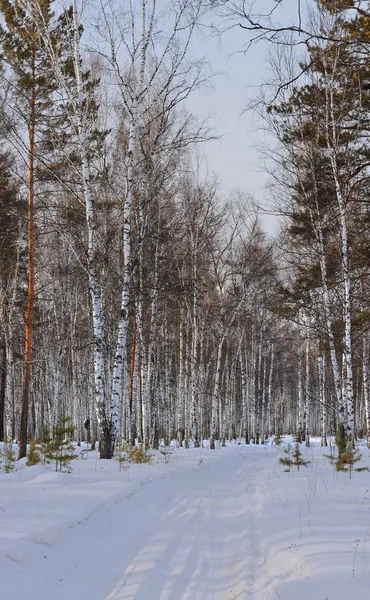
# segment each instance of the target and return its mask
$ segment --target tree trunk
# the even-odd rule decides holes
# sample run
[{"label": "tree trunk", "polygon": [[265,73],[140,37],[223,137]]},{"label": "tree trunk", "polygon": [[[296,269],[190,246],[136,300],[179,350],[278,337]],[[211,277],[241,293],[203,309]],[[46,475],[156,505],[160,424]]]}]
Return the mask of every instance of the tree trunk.
[{"label": "tree trunk", "polygon": [[363,383],[363,393],[365,409],[366,428],[367,436],[367,447],[370,448],[370,417],[369,394],[369,349],[368,336],[367,332],[363,332],[362,338],[363,344],[363,357],[362,355],[363,363],[362,367]]},{"label": "tree trunk", "polygon": [[248,435],[247,412],[247,406],[248,390],[246,374],[246,360],[243,349],[241,349],[239,356],[241,376],[241,383],[242,405],[242,418],[241,437],[244,438],[246,444],[250,443],[249,442]]},{"label": "tree trunk", "polygon": [[267,407],[268,429],[268,434],[270,437],[273,433],[272,414],[272,389],[274,369],[274,344],[272,344],[271,347],[270,363],[269,378],[268,384],[267,401]]},{"label": "tree trunk", "polygon": [[123,246],[124,258],[123,281],[121,297],[121,306],[120,319],[118,327],[117,343],[112,376],[111,409],[112,435],[113,444],[119,429],[119,411],[120,393],[122,382],[122,374],[126,365],[126,345],[129,314],[130,290],[132,270],[131,259],[131,216],[133,185],[133,167],[136,133],[137,110],[135,100],[130,107],[129,115],[130,123],[129,142],[127,156],[127,187],[124,210]]},{"label": "tree trunk", "polygon": [[73,0],[72,6],[73,12],[74,46],[74,68],[78,97],[75,117],[77,118],[81,161],[83,188],[88,236],[87,265],[92,312],[92,317],[94,348],[94,368],[95,402],[96,413],[100,431],[99,437],[100,443],[99,449],[101,458],[112,458],[114,451],[114,436],[112,436],[112,421],[107,415],[107,402],[105,378],[104,349],[102,319],[102,304],[99,284],[97,274],[97,248],[96,225],[89,157],[89,147],[88,132],[86,127],[84,109],[84,86],[81,68],[82,62],[80,52],[80,41],[81,29],[78,21],[77,2]]},{"label": "tree trunk", "polygon": [[219,398],[219,393],[221,373],[221,369],[222,349],[224,340],[224,336],[222,336],[219,341],[217,347],[215,374],[214,384],[212,398],[211,421],[210,449],[215,449],[215,440],[217,432],[217,418]]},{"label": "tree trunk", "polygon": [[159,248],[159,241],[157,238],[154,265],[154,280],[151,304],[150,340],[149,342],[148,361],[148,410],[150,417],[150,429],[149,440],[151,448],[158,448],[159,442],[158,419],[157,413],[158,409],[157,404],[157,324],[158,302],[158,288]]},{"label": "tree trunk", "polygon": [[306,319],[306,350],[305,354],[306,362],[305,398],[305,446],[310,448],[310,413],[311,401],[310,378],[310,320],[308,316]]},{"label": "tree trunk", "polygon": [[325,358],[324,354],[318,357],[318,364],[319,386],[319,394],[321,413],[321,446],[327,446],[326,409],[326,377],[325,362]]},{"label": "tree trunk", "polygon": [[198,366],[197,362],[198,354],[198,292],[197,288],[198,284],[197,277],[197,252],[194,250],[193,265],[193,304],[192,327],[192,338],[191,361],[191,376],[192,380],[190,417],[191,419],[191,437],[195,447],[199,447],[198,405]]},{"label": "tree trunk", "polygon": [[29,145],[28,168],[28,296],[25,320],[25,340],[24,373],[21,420],[19,442],[19,451],[18,458],[21,459],[25,457],[27,453],[28,424],[31,378],[31,370],[33,335],[33,323],[35,291],[34,268],[34,245],[35,241],[34,222],[34,187],[35,123],[36,94],[35,83],[35,53],[34,51],[31,60],[31,76],[33,84],[31,89],[29,110],[30,108],[28,136]]},{"label": "tree trunk", "polygon": [[303,431],[303,383],[302,360],[302,348],[300,336],[298,334],[298,382],[297,380],[298,388],[298,415],[297,432],[298,438],[301,442]]},{"label": "tree trunk", "polygon": [[344,196],[340,180],[339,171],[337,161],[337,125],[335,115],[333,73],[329,78],[328,84],[325,89],[326,99],[326,140],[335,187],[337,201],[340,221],[341,249],[343,288],[344,297],[343,314],[345,326],[344,342],[345,380],[346,404],[347,418],[345,431],[348,438],[353,441],[354,437],[354,408],[353,385],[352,352],[352,340],[351,295],[350,262],[348,236],[347,211],[346,200]]},{"label": "tree trunk", "polygon": [[182,446],[184,435],[184,346],[185,348],[184,339],[184,312],[182,306],[180,307],[179,339],[178,371],[177,392],[177,441],[180,447]]}]

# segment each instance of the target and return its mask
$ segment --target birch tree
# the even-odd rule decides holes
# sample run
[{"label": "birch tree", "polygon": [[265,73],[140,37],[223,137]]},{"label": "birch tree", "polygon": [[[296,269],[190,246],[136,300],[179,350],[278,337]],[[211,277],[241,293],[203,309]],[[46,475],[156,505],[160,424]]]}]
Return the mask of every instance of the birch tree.
[{"label": "birch tree", "polygon": [[14,362],[14,322],[17,318],[16,309],[16,304],[19,300],[20,293],[22,253],[21,248],[24,238],[23,226],[25,203],[20,193],[19,185],[12,175],[10,170],[11,156],[3,151],[0,155],[1,176],[0,185],[0,248],[2,257],[0,273],[2,341],[0,409],[0,439],[11,441],[15,438],[15,422],[13,362]]}]

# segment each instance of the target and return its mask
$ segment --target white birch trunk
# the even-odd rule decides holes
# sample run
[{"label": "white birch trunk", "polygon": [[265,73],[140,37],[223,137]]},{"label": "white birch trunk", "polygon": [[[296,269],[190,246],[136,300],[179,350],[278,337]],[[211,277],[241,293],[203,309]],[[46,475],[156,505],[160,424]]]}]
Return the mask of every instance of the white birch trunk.
[{"label": "white birch trunk", "polygon": [[298,343],[297,347],[298,351],[298,373],[297,371],[298,379],[297,383],[298,387],[298,414],[297,433],[300,440],[302,439],[303,427],[303,380],[302,357],[302,346],[300,337],[298,334]]},{"label": "white birch trunk", "polygon": [[252,336],[251,351],[250,369],[249,378],[249,390],[250,424],[250,436],[252,443],[256,443],[256,379],[257,357],[255,346],[254,338]]},{"label": "white birch trunk", "polygon": [[370,417],[369,394],[369,348],[368,335],[365,331],[362,336],[363,348],[362,347],[363,352],[362,361],[363,359],[362,374],[363,392],[365,411],[366,426],[367,438],[367,447],[370,448]]},{"label": "white birch trunk", "polygon": [[124,255],[123,282],[121,300],[121,306],[120,319],[118,327],[118,336],[112,376],[111,410],[112,428],[112,438],[114,443],[119,427],[119,408],[122,373],[126,366],[127,359],[126,354],[127,332],[129,313],[130,292],[132,267],[131,266],[131,218],[133,183],[133,165],[136,135],[136,105],[133,101],[130,111],[130,122],[129,143],[127,155],[127,188],[124,209],[123,249]]},{"label": "white birch trunk", "polygon": [[88,137],[85,123],[83,82],[81,69],[80,38],[80,24],[78,20],[77,1],[73,0],[72,4],[73,12],[74,44],[74,68],[77,91],[76,119],[79,138],[82,169],[82,175],[88,235],[88,249],[87,254],[89,285],[92,309],[93,334],[94,338],[94,367],[95,401],[97,419],[102,433],[101,448],[101,456],[110,459],[113,453],[111,435],[111,423],[106,412],[106,403],[105,374],[103,350],[103,342],[102,319],[101,300],[97,274],[96,261],[97,248],[96,227],[92,189],[92,181],[88,156]]},{"label": "white birch trunk", "polygon": [[222,420],[222,444],[225,445],[227,439],[229,442],[233,437],[232,407],[232,372],[232,363],[229,367],[229,359],[227,354],[224,370],[225,375],[224,377],[225,381],[224,388],[225,392],[224,397],[224,408]]},{"label": "white birch trunk", "polygon": [[139,319],[136,313],[136,334],[135,353],[135,357],[133,379],[134,383],[133,392],[133,397],[135,400],[136,407],[135,414],[136,421],[135,425],[136,431],[136,436],[139,444],[143,443],[143,432],[142,425],[143,421],[142,406],[142,397],[141,395],[142,387],[140,379],[141,375],[141,350],[139,340]]},{"label": "white birch trunk", "polygon": [[192,373],[191,369],[192,359],[192,318],[190,308],[188,306],[187,311],[186,325],[187,323],[187,332],[186,339],[187,343],[186,348],[184,365],[185,369],[184,378],[185,383],[184,390],[184,413],[185,435],[185,447],[189,447],[189,442],[191,435],[191,401],[192,379]]},{"label": "white birch trunk", "polygon": [[272,389],[274,369],[274,356],[275,358],[274,349],[274,344],[271,345],[270,365],[269,376],[267,396],[267,406],[266,411],[267,409],[268,425],[268,434],[270,437],[273,433],[272,416]]},{"label": "white birch trunk", "polygon": [[150,336],[148,356],[148,382],[147,386],[148,394],[147,407],[150,426],[149,437],[150,447],[157,448],[159,441],[158,435],[157,398],[157,324],[158,302],[158,282],[159,242],[157,238],[154,263],[154,279],[151,306]]},{"label": "white birch trunk", "polygon": [[5,422],[4,430],[6,438],[12,444],[15,433],[14,389],[14,362],[13,339],[13,329],[12,322],[16,301],[16,296],[18,280],[18,276],[20,257],[20,249],[18,246],[17,253],[17,258],[11,290],[10,302],[7,302],[7,296],[4,297],[3,317],[4,323],[5,353],[5,371],[6,375],[5,384],[4,411]]},{"label": "white birch trunk", "polygon": [[210,445],[210,449],[215,449],[215,441],[217,433],[217,418],[219,399],[219,394],[221,375],[221,371],[222,351],[224,340],[224,335],[219,340],[217,346],[216,358],[215,367],[215,374],[213,390],[212,398],[211,419],[211,428]]},{"label": "white birch trunk", "polygon": [[192,326],[192,336],[191,359],[191,376],[192,380],[190,417],[191,419],[191,437],[195,447],[199,447],[199,441],[198,437],[199,433],[198,422],[198,366],[197,362],[198,354],[198,292],[197,288],[198,284],[197,277],[197,254],[195,250],[193,260],[193,303]]},{"label": "white birch trunk", "polygon": [[306,318],[306,329],[305,352],[306,369],[305,390],[305,446],[310,448],[310,410],[311,406],[310,373],[310,320],[308,316]]},{"label": "white birch trunk", "polygon": [[241,376],[241,382],[242,404],[242,418],[241,437],[245,439],[246,445],[249,441],[248,436],[247,413],[247,402],[248,392],[246,372],[246,359],[244,356],[243,348],[239,355],[240,366]]},{"label": "white birch trunk", "polygon": [[325,360],[325,356],[323,355],[318,357],[318,364],[319,386],[319,395],[321,414],[321,446],[327,446],[327,440],[326,407],[326,383]]},{"label": "white birch trunk", "polygon": [[339,421],[346,429],[346,418],[347,412],[344,399],[342,394],[341,375],[336,352],[333,328],[333,320],[331,315],[330,300],[328,286],[327,272],[325,255],[323,234],[321,226],[318,231],[318,237],[320,253],[320,266],[325,313],[328,337],[329,338],[330,356],[333,376],[338,409]]},{"label": "white birch trunk", "polygon": [[[167,319],[166,314],[165,315],[163,329],[163,400],[165,416],[164,425],[164,432],[165,444],[168,445],[171,437],[171,425],[172,421],[170,411],[171,413],[170,385],[170,381],[169,368],[170,364],[169,349],[169,337]],[[164,312],[166,313],[166,308]]]},{"label": "white birch trunk", "polygon": [[179,319],[180,317],[179,330],[179,345],[178,368],[177,397],[177,441],[180,447],[181,446],[184,438],[184,315],[182,306],[180,306],[180,312]]},{"label": "white birch trunk", "polygon": [[236,406],[235,383],[235,363],[233,359],[229,375],[228,382],[227,392],[229,395],[230,400],[229,401],[228,429],[228,439],[232,440],[237,437],[236,426]]},{"label": "white birch trunk", "polygon": [[261,417],[262,413],[263,393],[263,372],[264,370],[262,350],[262,331],[261,333],[258,348],[257,368],[256,377],[255,401],[256,419],[256,444],[260,444],[261,440]]},{"label": "white birch trunk", "polygon": [[137,342],[139,350],[138,357],[138,389],[140,400],[140,406],[141,420],[140,429],[142,430],[143,442],[146,445],[149,439],[148,432],[147,405],[147,395],[144,388],[145,386],[146,358],[144,344],[143,301],[143,251],[144,229],[144,219],[143,215],[142,202],[140,202],[138,223],[139,233],[137,256],[138,264],[138,285],[136,309],[137,319]]},{"label": "white birch trunk", "polygon": [[[321,277],[323,300],[326,324],[329,341],[330,355],[331,365],[334,382],[339,418],[339,422],[346,428],[347,411],[345,397],[342,393],[341,375],[336,352],[333,325],[333,319],[331,310],[326,261],[324,237],[323,227],[319,201],[319,191],[317,187],[315,167],[312,163],[312,178],[315,194],[316,215],[310,210],[311,223],[317,240],[319,261]],[[302,184],[302,190],[305,194],[305,188]]]},{"label": "white birch trunk", "polygon": [[13,442],[14,422],[14,382],[13,365],[14,361],[13,348],[13,342],[11,328],[10,324],[5,324],[6,330],[5,334],[6,346],[6,366],[5,364],[6,372],[5,399],[4,411],[5,417],[5,426],[6,440]]},{"label": "white birch trunk", "polygon": [[346,405],[347,413],[346,434],[349,439],[353,440],[354,434],[354,408],[353,385],[352,352],[352,342],[351,295],[350,262],[349,252],[348,231],[346,199],[341,186],[337,161],[337,125],[335,116],[334,97],[334,80],[333,82],[334,73],[333,72],[325,89],[326,99],[326,140],[329,153],[331,167],[334,181],[340,221],[341,249],[344,302],[343,309],[343,314],[345,325],[344,343],[345,377]]}]

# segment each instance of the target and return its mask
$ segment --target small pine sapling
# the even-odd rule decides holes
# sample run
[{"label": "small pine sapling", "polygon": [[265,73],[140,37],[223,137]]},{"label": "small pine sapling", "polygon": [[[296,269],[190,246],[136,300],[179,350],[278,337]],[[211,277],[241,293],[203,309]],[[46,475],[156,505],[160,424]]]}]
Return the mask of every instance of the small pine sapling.
[{"label": "small pine sapling", "polygon": [[337,471],[349,471],[349,477],[351,480],[352,471],[356,471],[358,472],[365,471],[369,471],[368,467],[360,467],[354,468],[354,464],[355,464],[361,460],[361,456],[358,449],[354,449],[351,442],[348,442],[345,451],[342,451],[337,460],[335,466]]},{"label": "small pine sapling", "polygon": [[15,451],[10,447],[9,446],[6,450],[4,458],[5,458],[4,467],[5,472],[7,473],[11,472],[14,468],[15,458]]},{"label": "small pine sapling", "polygon": [[306,466],[308,465],[310,461],[307,461],[303,460],[301,451],[299,443],[296,443],[295,448],[293,454],[293,465],[297,467],[298,472],[301,466]]},{"label": "small pine sapling", "polygon": [[292,457],[292,448],[290,442],[284,450],[284,453],[288,456],[279,459],[280,464],[281,464],[287,467],[284,472],[290,472],[291,468],[293,464]]},{"label": "small pine sapling", "polygon": [[123,443],[120,447],[116,447],[115,453],[115,457],[119,465],[119,470],[126,470],[129,468],[128,465],[124,465],[124,463],[128,461],[128,451],[127,444]]},{"label": "small pine sapling", "polygon": [[89,448],[87,447],[85,447],[81,449],[81,453],[80,454],[81,460],[87,460],[88,458]]},{"label": "small pine sapling", "polygon": [[54,439],[47,444],[44,455],[48,462],[55,461],[56,471],[65,472],[71,472],[70,462],[78,456],[74,452],[74,446],[71,441],[68,440],[68,436],[72,434],[75,430],[75,426],[69,424],[71,417],[63,415],[59,417],[57,423],[53,429],[53,433]]},{"label": "small pine sapling", "polygon": [[329,443],[329,446],[330,454],[324,454],[324,457],[329,459],[330,462],[334,467],[336,462],[335,449],[334,445],[331,443]]},{"label": "small pine sapling", "polygon": [[88,460],[89,456],[89,448],[87,447],[82,447],[80,453],[80,459],[83,460]]},{"label": "small pine sapling", "polygon": [[290,443],[284,451],[285,455],[286,453],[288,457],[280,458],[279,462],[287,467],[286,472],[290,472],[292,466],[296,466],[299,472],[301,466],[307,466],[310,461],[303,461],[302,455],[299,443],[295,443],[295,447],[293,452]]},{"label": "small pine sapling", "polygon": [[160,446],[160,452],[164,457],[165,464],[168,464],[169,462],[170,457],[172,453],[172,451],[170,447],[162,446]]},{"label": "small pine sapling", "polygon": [[295,434],[294,439],[295,443],[299,443],[298,444],[302,443],[303,439],[302,441],[302,431],[298,431],[296,435]]},{"label": "small pine sapling", "polygon": [[12,443],[5,441],[4,444],[2,452],[2,459],[4,471],[9,474],[14,468],[15,458],[15,451],[13,450]]},{"label": "small pine sapling", "polygon": [[279,431],[278,431],[275,436],[274,439],[274,445],[278,447],[281,445],[282,441],[281,435]]},{"label": "small pine sapling", "polygon": [[49,446],[52,440],[49,429],[47,426],[43,426],[41,431],[40,440],[40,445],[42,456],[42,464],[45,465],[45,464],[50,462],[47,457],[47,456],[49,452]]},{"label": "small pine sapling", "polygon": [[40,454],[36,445],[36,441],[34,440],[30,442],[29,450],[27,456],[27,466],[34,466],[42,461],[41,460]]}]

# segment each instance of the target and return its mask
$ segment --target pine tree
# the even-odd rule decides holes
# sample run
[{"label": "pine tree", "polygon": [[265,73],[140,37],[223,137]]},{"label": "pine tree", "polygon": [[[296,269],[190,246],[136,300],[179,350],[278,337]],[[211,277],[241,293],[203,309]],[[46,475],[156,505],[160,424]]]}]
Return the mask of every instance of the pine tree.
[{"label": "pine tree", "polygon": [[282,441],[281,435],[279,431],[276,432],[274,439],[274,445],[278,447],[281,445]]},{"label": "pine tree", "polygon": [[302,457],[301,448],[300,450],[300,445],[297,441],[293,452],[291,445],[288,444],[286,449],[284,449],[284,453],[288,456],[286,457],[278,459],[280,463],[287,467],[286,471],[290,471],[292,466],[296,466],[299,472],[301,466],[307,466],[311,461],[304,461]]},{"label": "pine tree", "polygon": [[299,442],[298,444],[297,442],[292,456],[294,460],[293,460],[292,464],[297,467],[298,471],[299,471],[301,466],[306,466],[311,462],[309,461],[305,461],[303,460]]},{"label": "pine tree", "polygon": [[[57,130],[62,118],[57,112],[53,96],[59,86],[44,47],[44,43],[36,24],[35,14],[41,14],[46,27],[54,28],[51,39],[56,48],[61,38],[59,25],[55,27],[51,6],[52,0],[37,0],[35,5],[21,2],[17,0],[0,0],[0,11],[4,22],[0,27],[1,64],[12,71],[14,78],[13,86],[15,121],[23,123],[28,132],[27,149],[27,156],[23,158],[27,164],[27,194],[28,212],[27,235],[27,305],[25,313],[25,343],[22,406],[19,441],[19,459],[26,456],[28,429],[28,421],[31,385],[33,340],[34,336],[35,288],[35,192],[38,173],[47,163],[47,157],[51,147],[50,137],[58,138]],[[48,167],[46,172],[52,172],[52,168]],[[18,138],[22,137],[21,132],[17,132]]]},{"label": "pine tree", "polygon": [[279,459],[280,464],[282,464],[287,467],[286,471],[289,473],[293,464],[292,457],[292,448],[290,443],[289,442],[287,446],[284,450],[284,453],[288,456]]},{"label": "pine tree", "polygon": [[15,451],[13,448],[12,444],[6,441],[5,440],[2,451],[0,454],[2,454],[2,459],[4,470],[6,473],[10,473],[14,468],[15,455]]},{"label": "pine tree", "polygon": [[354,465],[361,460],[361,456],[359,450],[354,448],[352,440],[346,438],[344,428],[340,423],[335,439],[338,455],[336,460],[331,460],[332,464],[334,464],[337,471],[343,471],[348,470],[350,479],[353,470],[360,472],[369,469],[366,467],[359,467],[354,470]]},{"label": "pine tree", "polygon": [[365,471],[369,471],[368,467],[360,467],[354,468],[354,465],[361,460],[361,455],[358,449],[354,449],[351,441],[348,441],[345,450],[341,452],[335,464],[336,471],[349,471],[349,477],[351,480],[352,471],[354,470],[358,472]]},{"label": "pine tree", "polygon": [[71,420],[71,417],[62,415],[58,419],[57,423],[53,429],[53,439],[52,439],[45,443],[43,451],[45,458],[48,462],[55,461],[55,470],[58,471],[71,472],[70,462],[77,457],[74,444],[67,438],[76,430],[75,426],[69,424]]},{"label": "pine tree", "polygon": [[[347,22],[348,15],[335,3],[336,9],[320,1],[317,18],[328,41],[307,44],[308,58],[302,65],[305,70],[304,85],[292,86],[290,98],[278,106],[268,107],[286,153],[280,163],[287,166],[285,173],[293,174],[288,184],[291,191],[291,225],[289,232],[292,252],[300,256],[295,284],[291,290],[290,300],[295,299],[296,305],[307,304],[310,293],[323,305],[337,402],[338,420],[344,426],[346,437],[354,438],[354,404],[352,330],[354,325],[355,293],[354,276],[368,268],[367,252],[366,213],[368,154],[366,139],[370,105],[369,86],[370,73],[367,46],[360,43],[356,49],[356,40],[368,37],[369,17],[365,14],[356,16],[353,22]],[[343,358],[343,369],[337,357],[341,351]],[[352,45],[335,41],[342,39],[346,42],[350,36]],[[333,289],[337,298],[335,302]]]},{"label": "pine tree", "polygon": [[115,452],[115,457],[119,464],[119,470],[121,471],[122,469],[127,470],[128,466],[123,465],[128,462],[127,452],[128,450],[127,444],[123,444],[120,446],[116,447]]},{"label": "pine tree", "polygon": [[42,461],[41,460],[41,459],[39,451],[36,444],[36,441],[32,440],[29,446],[29,450],[27,456],[27,466],[34,466]]}]

